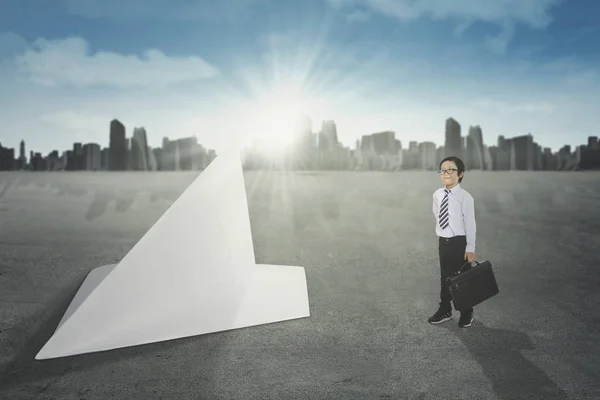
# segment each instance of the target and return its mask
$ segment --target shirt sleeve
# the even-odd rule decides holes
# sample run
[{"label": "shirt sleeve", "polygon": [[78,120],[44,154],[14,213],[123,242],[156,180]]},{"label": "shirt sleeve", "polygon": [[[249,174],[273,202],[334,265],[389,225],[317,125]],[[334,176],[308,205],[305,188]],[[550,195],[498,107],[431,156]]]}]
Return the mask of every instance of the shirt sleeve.
[{"label": "shirt sleeve", "polygon": [[474,200],[472,196],[468,195],[463,199],[462,206],[462,212],[463,216],[466,235],[466,252],[475,252],[476,238],[476,228],[475,213]]},{"label": "shirt sleeve", "polygon": [[434,216],[436,219],[437,221],[438,211],[439,213],[438,206],[436,197],[436,193],[434,191],[433,196],[433,209],[432,209]]}]

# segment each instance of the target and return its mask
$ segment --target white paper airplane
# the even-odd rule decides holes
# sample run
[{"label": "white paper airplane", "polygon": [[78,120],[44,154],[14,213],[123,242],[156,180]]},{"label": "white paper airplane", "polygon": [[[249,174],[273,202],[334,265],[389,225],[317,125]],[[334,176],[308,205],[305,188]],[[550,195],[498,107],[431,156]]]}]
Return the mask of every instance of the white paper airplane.
[{"label": "white paper airplane", "polygon": [[301,267],[256,264],[242,167],[239,152],[232,152],[217,157],[183,193],[119,263],[95,268],[88,274],[64,315],[53,335],[35,357],[39,360],[114,349],[306,317],[310,316],[305,269]]}]

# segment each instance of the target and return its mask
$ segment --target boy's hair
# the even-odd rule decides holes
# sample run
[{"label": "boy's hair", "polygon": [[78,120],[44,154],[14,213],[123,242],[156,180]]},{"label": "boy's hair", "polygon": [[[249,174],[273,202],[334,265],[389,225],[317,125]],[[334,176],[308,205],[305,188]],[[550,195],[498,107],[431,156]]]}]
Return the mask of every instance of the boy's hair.
[{"label": "boy's hair", "polygon": [[[445,158],[440,162],[439,169],[441,169],[442,164],[446,161],[450,161],[455,163],[458,170],[457,173],[459,175],[465,172],[465,165],[463,161],[459,158],[455,156],[450,156]],[[459,177],[459,183],[462,182],[463,177]]]}]

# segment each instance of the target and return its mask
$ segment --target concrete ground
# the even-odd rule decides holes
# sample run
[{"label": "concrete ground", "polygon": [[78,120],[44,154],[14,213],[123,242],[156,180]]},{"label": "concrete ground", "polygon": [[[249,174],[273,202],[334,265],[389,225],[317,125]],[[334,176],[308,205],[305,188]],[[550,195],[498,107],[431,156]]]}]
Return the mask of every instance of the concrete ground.
[{"label": "concrete ground", "polygon": [[439,268],[430,195],[440,184],[435,172],[374,173],[368,172],[339,172],[307,174],[252,171],[245,174],[256,254],[258,263],[298,265],[306,267],[311,313],[310,318],[60,359],[37,361],[33,358],[52,333],[78,287],[91,268],[119,261],[195,177],[189,173],[0,173],[0,398],[5,399],[508,399],[600,399],[600,220],[597,209],[600,199],[600,175],[596,172],[468,172],[463,185],[476,198],[478,260],[492,260],[501,294],[477,307],[473,327],[463,331],[456,326],[457,320],[435,327],[425,321],[436,310],[439,293]]}]

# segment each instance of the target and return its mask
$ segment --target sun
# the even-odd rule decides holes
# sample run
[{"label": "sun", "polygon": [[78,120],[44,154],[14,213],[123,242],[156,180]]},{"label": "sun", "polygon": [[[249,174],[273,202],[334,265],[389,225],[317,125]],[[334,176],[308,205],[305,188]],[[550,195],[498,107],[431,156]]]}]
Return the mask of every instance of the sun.
[{"label": "sun", "polygon": [[281,152],[293,144],[298,131],[300,118],[311,115],[318,106],[318,100],[311,97],[298,88],[294,87],[281,87],[255,97],[250,103],[247,111],[250,115],[252,134],[254,140],[262,150],[269,152]]}]

